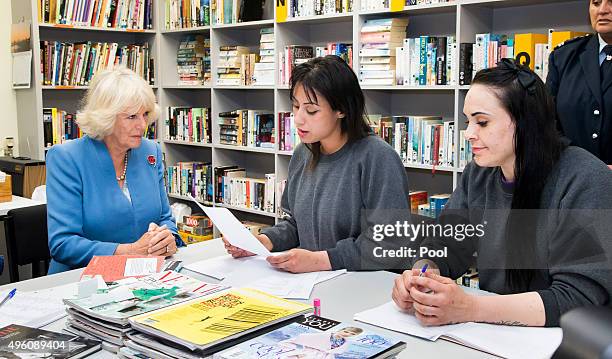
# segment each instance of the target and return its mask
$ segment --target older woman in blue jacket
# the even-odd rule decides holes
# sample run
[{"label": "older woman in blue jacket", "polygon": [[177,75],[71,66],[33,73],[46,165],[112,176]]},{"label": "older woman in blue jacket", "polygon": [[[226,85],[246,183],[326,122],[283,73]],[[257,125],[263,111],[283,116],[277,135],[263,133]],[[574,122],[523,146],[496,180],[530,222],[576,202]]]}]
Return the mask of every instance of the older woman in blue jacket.
[{"label": "older woman in blue jacket", "polygon": [[52,147],[47,153],[47,185],[49,246],[52,258],[48,274],[86,266],[94,255],[107,255],[120,254],[169,256],[175,253],[178,245],[182,245],[168,202],[163,175],[162,154],[158,144],[143,138],[144,131],[158,116],[159,110],[152,88],[135,73],[124,68],[100,72],[95,76],[86,95],[84,108],[77,113],[77,122],[85,137]]}]

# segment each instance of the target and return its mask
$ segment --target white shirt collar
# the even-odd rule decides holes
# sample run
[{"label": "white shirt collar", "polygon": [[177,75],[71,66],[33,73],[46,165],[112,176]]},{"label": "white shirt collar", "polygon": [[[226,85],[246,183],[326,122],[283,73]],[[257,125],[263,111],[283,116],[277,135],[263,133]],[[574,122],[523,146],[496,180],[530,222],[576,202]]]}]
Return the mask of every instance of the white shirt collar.
[{"label": "white shirt collar", "polygon": [[600,34],[598,34],[599,44],[600,45],[599,48],[600,51],[598,52],[601,54],[605,46],[609,44],[602,38]]}]

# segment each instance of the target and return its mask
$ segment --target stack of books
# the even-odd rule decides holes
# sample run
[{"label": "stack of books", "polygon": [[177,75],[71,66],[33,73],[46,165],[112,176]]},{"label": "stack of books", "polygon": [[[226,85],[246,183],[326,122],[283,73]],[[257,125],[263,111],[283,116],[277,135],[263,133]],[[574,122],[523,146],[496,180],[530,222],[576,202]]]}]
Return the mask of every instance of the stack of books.
[{"label": "stack of books", "polygon": [[290,45],[285,47],[283,51],[279,53],[279,80],[281,84],[288,85],[291,78],[292,69],[299,64],[306,62],[314,57],[314,48],[310,46]]},{"label": "stack of books", "polygon": [[139,278],[127,278],[103,285],[98,285],[98,289],[90,295],[78,298],[64,299],[64,302],[67,306],[68,317],[66,329],[71,332],[86,338],[93,338],[103,341],[104,347],[112,351],[117,352],[127,338],[128,334],[134,332],[128,321],[129,317],[150,312],[227,288],[220,285],[203,282],[173,271],[164,271]]},{"label": "stack of books", "polygon": [[389,18],[385,19],[378,19],[366,20],[361,30],[361,38],[360,63],[359,76],[362,85],[394,85],[396,82],[395,76],[396,56],[396,48],[402,46],[406,33],[406,27],[409,22],[407,18]]},{"label": "stack of books", "polygon": [[153,12],[154,0],[111,0],[38,0],[38,22],[45,23],[78,26],[88,26],[104,28],[131,29],[136,29],[141,30],[153,28]]},{"label": "stack of books", "polygon": [[184,196],[190,195],[197,200],[204,202],[212,202],[213,192],[212,185],[213,177],[211,164],[203,162],[178,162],[173,166],[166,167],[166,187],[169,194]]},{"label": "stack of books", "polygon": [[188,35],[180,42],[177,54],[177,68],[179,79],[179,85],[195,85],[210,84],[211,80],[210,40],[202,35]]},{"label": "stack of books", "polygon": [[178,232],[183,242],[187,245],[213,239],[213,223],[206,215],[190,215],[188,216],[184,216],[183,220],[177,223]]},{"label": "stack of books", "polygon": [[312,311],[312,307],[301,303],[286,300],[254,290],[237,288],[225,291],[203,298],[199,298],[151,313],[134,316],[129,319],[130,326],[138,332],[128,334],[122,353],[126,351],[140,353],[144,356],[157,358],[164,357],[186,358],[207,357],[260,334],[259,330],[271,330],[285,325],[306,313]]},{"label": "stack of books", "polygon": [[76,115],[56,108],[43,108],[43,119],[44,141],[46,148],[56,144],[61,144],[68,140],[82,137],[83,134],[76,122]]},{"label": "stack of books", "polygon": [[278,117],[278,137],[279,147],[278,147],[280,151],[291,151],[295,149],[300,142],[300,139],[297,133],[295,126],[292,112],[279,112]]},{"label": "stack of books", "polygon": [[274,42],[274,27],[269,28],[262,28],[260,31],[260,39],[259,62],[254,64],[253,82],[258,85],[274,85],[275,77],[275,72],[274,55],[275,51]]},{"label": "stack of books", "polygon": [[243,61],[242,58],[243,55],[249,55],[249,51],[248,47],[233,45],[228,46],[220,46],[219,50],[219,63],[217,66],[217,75],[218,73],[217,85],[233,85],[238,86],[244,83]]},{"label": "stack of books", "polygon": [[274,115],[265,111],[241,109],[219,113],[219,139],[221,144],[251,147],[274,148]]},{"label": "stack of books", "polygon": [[288,6],[288,17],[303,17],[321,15],[348,13],[352,11],[353,7],[353,0],[290,0]]},{"label": "stack of books", "polygon": [[106,69],[111,69],[120,65],[127,67],[143,77],[150,84],[154,84],[154,63],[148,43],[119,46],[119,43],[103,43],[89,42],[71,43],[52,41],[40,41],[41,62],[40,67],[43,73],[42,85],[69,86],[86,86],[97,72]]},{"label": "stack of books", "polygon": [[353,56],[353,51],[352,44],[340,43],[329,43],[324,47],[315,47],[315,57],[323,57],[329,55],[335,55],[341,58],[352,68],[353,62],[352,60]]},{"label": "stack of books", "polygon": [[166,30],[190,28],[210,25],[210,15],[209,17],[210,4],[209,0],[184,0],[180,1],[170,0],[165,0],[165,28]]},{"label": "stack of books", "polygon": [[370,115],[369,120],[372,131],[392,146],[405,164],[415,164],[450,167],[454,166],[455,151],[455,126],[453,121],[444,121],[442,117],[436,116],[386,116]]},{"label": "stack of books", "polygon": [[190,107],[167,107],[167,117],[165,123],[165,140],[192,142],[190,143],[211,143],[211,127],[210,108]]},{"label": "stack of books", "polygon": [[456,48],[457,48],[454,36],[444,37],[422,36],[418,38],[407,38],[402,41],[402,46],[396,48],[396,84],[409,86],[430,85],[456,85],[456,80],[454,75],[456,71],[455,58]]}]

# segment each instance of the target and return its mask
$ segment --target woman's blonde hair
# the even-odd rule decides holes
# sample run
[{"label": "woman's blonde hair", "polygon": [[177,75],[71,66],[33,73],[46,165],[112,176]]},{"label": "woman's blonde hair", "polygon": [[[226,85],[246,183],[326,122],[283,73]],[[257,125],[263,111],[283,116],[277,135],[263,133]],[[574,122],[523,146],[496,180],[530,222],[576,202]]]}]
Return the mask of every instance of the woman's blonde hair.
[{"label": "woman's blonde hair", "polygon": [[85,96],[82,108],[77,114],[77,122],[82,131],[92,138],[100,140],[111,134],[117,117],[121,113],[134,114],[143,109],[148,112],[148,125],[153,122],[159,117],[159,107],[152,89],[144,79],[131,70],[124,67],[119,67],[114,69],[101,71],[95,75]]}]

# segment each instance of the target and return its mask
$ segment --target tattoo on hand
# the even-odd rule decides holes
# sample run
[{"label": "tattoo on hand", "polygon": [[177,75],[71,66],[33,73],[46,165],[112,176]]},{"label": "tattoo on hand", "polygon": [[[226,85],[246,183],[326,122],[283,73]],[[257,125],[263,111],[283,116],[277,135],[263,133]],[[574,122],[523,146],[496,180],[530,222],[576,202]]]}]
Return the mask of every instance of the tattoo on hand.
[{"label": "tattoo on hand", "polygon": [[485,323],[501,325],[516,326],[524,326],[524,327],[528,326],[528,325],[519,321],[499,321],[495,322],[487,322]]}]

